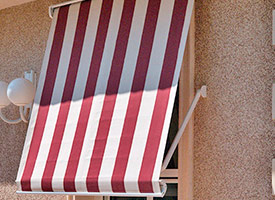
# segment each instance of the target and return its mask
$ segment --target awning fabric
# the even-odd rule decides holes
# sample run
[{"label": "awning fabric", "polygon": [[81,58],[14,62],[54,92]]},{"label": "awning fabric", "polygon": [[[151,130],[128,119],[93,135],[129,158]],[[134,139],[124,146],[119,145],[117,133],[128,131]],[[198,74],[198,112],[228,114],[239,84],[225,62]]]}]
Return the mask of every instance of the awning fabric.
[{"label": "awning fabric", "polygon": [[129,196],[162,196],[165,191],[164,183],[160,182],[160,173],[175,96],[194,0],[88,0],[55,9],[37,90],[17,178],[18,192],[34,192],[100,195]]}]

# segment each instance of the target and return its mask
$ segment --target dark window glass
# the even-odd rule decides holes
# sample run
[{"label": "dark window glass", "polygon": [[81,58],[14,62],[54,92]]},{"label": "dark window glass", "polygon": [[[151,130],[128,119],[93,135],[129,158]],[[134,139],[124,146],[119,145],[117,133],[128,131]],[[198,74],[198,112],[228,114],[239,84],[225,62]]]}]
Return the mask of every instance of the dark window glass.
[{"label": "dark window glass", "polygon": [[[167,187],[167,191],[164,197],[162,198],[154,198],[154,200],[177,200],[177,184],[167,184],[168,188]],[[146,198],[142,197],[111,197],[110,200],[146,200]]]},{"label": "dark window glass", "polygon": [[[173,110],[171,121],[169,129],[168,137],[165,150],[164,159],[171,145],[176,134],[178,130],[178,118],[179,104],[179,100],[178,89],[177,91],[174,105]],[[170,169],[177,169],[178,167],[178,148],[177,148],[170,162],[169,163],[167,168]]]},{"label": "dark window glass", "polygon": [[146,200],[146,198],[144,197],[111,197],[110,200]]},{"label": "dark window glass", "polygon": [[167,187],[167,191],[164,197],[162,198],[154,198],[154,200],[177,200],[177,185],[176,183],[174,184],[167,184],[168,188]]}]

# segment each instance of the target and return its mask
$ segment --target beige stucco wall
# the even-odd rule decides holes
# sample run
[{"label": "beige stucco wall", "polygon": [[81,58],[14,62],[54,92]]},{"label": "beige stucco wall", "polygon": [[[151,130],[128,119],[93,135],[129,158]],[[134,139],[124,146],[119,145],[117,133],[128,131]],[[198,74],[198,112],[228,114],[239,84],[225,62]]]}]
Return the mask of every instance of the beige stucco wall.
[{"label": "beige stucco wall", "polygon": [[272,83],[275,79],[275,48],[272,48],[272,8],[275,8],[275,0],[196,0],[196,85],[208,84],[208,98],[201,101],[196,111],[195,122],[195,199],[228,200],[236,199],[255,200],[267,200],[274,199],[271,195],[271,161],[275,156],[275,123],[271,119],[271,93]]},{"label": "beige stucco wall", "polygon": [[[195,200],[231,200],[235,199],[270,200],[275,199],[271,195],[271,159],[275,157],[275,124],[271,119],[271,88],[272,82],[275,78],[275,58],[274,49],[271,45],[271,12],[275,5],[275,0],[196,0],[196,87],[208,84],[208,97],[200,102],[195,115],[195,168],[194,173],[195,189]],[[33,69],[39,73],[51,20],[48,16],[48,5],[63,1],[61,0],[37,0],[37,1],[6,9],[0,11],[0,79],[8,82],[17,77],[25,70]],[[27,126],[22,123],[18,125],[8,125],[0,121],[0,199],[64,199],[64,196],[47,196],[15,195],[16,188],[14,183],[20,158]],[[10,117],[16,117],[14,107],[10,106],[10,108],[5,110]]]},{"label": "beige stucco wall", "polygon": [[35,1],[33,0],[1,0],[0,3],[0,9],[3,9],[18,5],[20,5],[28,2]]}]

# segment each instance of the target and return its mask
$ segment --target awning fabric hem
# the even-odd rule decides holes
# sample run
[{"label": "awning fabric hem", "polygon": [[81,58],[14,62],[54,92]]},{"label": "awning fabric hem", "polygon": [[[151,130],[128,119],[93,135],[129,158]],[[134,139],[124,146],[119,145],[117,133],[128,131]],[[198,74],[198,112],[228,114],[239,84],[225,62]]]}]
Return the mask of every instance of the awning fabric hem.
[{"label": "awning fabric hem", "polygon": [[122,196],[133,197],[163,197],[165,194],[167,190],[167,185],[164,181],[160,180],[160,183],[161,193],[124,193],[100,192],[101,193],[95,192],[48,192],[30,191],[21,191],[17,190],[16,193],[19,194],[39,194],[56,195],[72,195],[91,196],[117,196],[124,197]]}]

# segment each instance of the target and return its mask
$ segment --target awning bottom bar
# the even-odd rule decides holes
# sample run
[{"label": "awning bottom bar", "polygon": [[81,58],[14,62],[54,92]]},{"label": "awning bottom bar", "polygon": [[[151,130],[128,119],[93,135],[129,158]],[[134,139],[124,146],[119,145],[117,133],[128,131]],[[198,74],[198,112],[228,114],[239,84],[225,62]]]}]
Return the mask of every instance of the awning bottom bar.
[{"label": "awning bottom bar", "polygon": [[101,193],[83,192],[45,192],[27,191],[18,191],[15,193],[20,194],[41,194],[58,195],[72,195],[89,196],[112,196],[129,197],[163,197],[164,195],[164,193],[103,193],[105,192]]},{"label": "awning bottom bar", "polygon": [[161,191],[160,193],[123,193],[105,192],[57,192],[52,192],[34,191],[16,191],[17,194],[41,194],[58,195],[71,195],[90,196],[109,196],[128,197],[163,197],[165,194],[167,190],[167,185],[164,180],[160,180],[159,183]]}]

